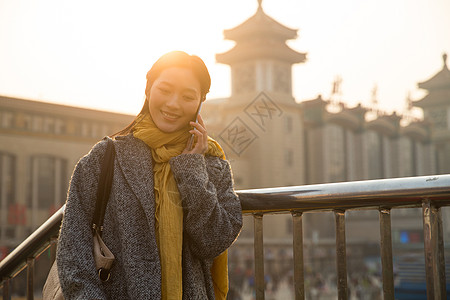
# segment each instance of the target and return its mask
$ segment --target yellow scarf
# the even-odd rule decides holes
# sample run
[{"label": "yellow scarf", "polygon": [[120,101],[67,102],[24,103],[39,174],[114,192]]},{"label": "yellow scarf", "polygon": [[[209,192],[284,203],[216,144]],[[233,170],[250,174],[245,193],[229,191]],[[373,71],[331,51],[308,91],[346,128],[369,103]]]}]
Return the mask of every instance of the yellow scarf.
[{"label": "yellow scarf", "polygon": [[[170,158],[180,155],[185,148],[190,135],[187,127],[172,133],[164,133],[155,125],[150,115],[146,114],[134,127],[133,135],[146,143],[151,149],[154,162],[153,170],[154,174],[154,181],[156,232],[156,237],[160,256],[162,280],[161,285],[162,299],[182,299],[182,248],[183,226],[183,210],[179,192],[169,164]],[[228,291],[228,277],[227,250],[215,258],[211,270],[211,274],[214,286],[214,290],[216,299],[225,299]],[[225,155],[219,144],[208,136],[208,148],[206,155],[216,156],[225,159]]]}]

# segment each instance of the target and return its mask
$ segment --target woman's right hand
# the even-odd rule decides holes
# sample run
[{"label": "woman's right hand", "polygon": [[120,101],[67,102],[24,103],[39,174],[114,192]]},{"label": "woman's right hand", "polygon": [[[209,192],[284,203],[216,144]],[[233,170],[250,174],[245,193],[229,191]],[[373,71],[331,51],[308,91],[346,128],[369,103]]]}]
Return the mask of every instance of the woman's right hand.
[{"label": "woman's right hand", "polygon": [[208,136],[206,128],[202,118],[201,115],[198,115],[198,123],[190,121],[190,125],[194,127],[195,128],[189,131],[190,133],[195,135],[197,141],[195,143],[193,148],[192,149],[188,149],[189,145],[189,141],[182,153],[183,154],[190,154],[197,153],[202,154],[206,153],[206,152],[208,148]]}]

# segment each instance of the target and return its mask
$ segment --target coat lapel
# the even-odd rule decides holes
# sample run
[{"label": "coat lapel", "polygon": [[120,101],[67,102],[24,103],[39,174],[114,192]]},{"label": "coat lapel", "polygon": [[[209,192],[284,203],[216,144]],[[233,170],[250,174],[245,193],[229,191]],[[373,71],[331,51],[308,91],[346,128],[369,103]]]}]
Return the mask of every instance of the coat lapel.
[{"label": "coat lapel", "polygon": [[153,175],[152,156],[150,148],[142,141],[135,138],[131,135],[116,138],[115,149],[120,168],[126,180],[134,193],[139,200],[143,208],[148,220],[153,220],[155,215],[154,204],[154,186]]}]

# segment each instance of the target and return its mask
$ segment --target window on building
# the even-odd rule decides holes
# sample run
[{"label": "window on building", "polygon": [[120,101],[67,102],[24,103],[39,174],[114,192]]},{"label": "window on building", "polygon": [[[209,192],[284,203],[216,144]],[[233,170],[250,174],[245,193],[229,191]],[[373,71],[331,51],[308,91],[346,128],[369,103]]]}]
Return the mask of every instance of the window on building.
[{"label": "window on building", "polygon": [[48,210],[52,212],[57,208],[60,207],[65,200],[66,190],[68,182],[66,177],[67,161],[64,159],[52,156],[42,155],[32,157],[31,186],[31,207],[41,209]]},{"label": "window on building", "polygon": [[1,213],[0,222],[0,235],[4,238],[10,238],[11,236],[10,232],[8,231],[9,225],[16,225],[9,223],[14,223],[15,216],[10,216],[10,207],[16,202],[15,187],[16,159],[14,155],[12,154],[0,152],[0,215]]},{"label": "window on building", "polygon": [[290,116],[286,116],[285,119],[285,129],[286,133],[291,133],[293,128],[292,121],[292,117]]},{"label": "window on building", "polygon": [[29,114],[24,114],[22,118],[23,124],[23,129],[26,130],[31,131],[33,129],[32,120],[32,116]]},{"label": "window on building", "polygon": [[232,68],[233,77],[233,92],[236,93],[254,91],[255,89],[256,76],[255,65],[251,63],[248,63]]},{"label": "window on building", "polygon": [[33,116],[32,121],[32,127],[33,131],[40,132],[43,130],[43,118],[40,116]]},{"label": "window on building", "polygon": [[435,108],[428,111],[429,119],[433,120],[434,126],[436,129],[441,130],[445,130],[449,128],[448,124],[446,123],[448,122],[447,111],[444,109],[439,108]]},{"label": "window on building", "polygon": [[67,119],[65,123],[65,129],[67,134],[76,136],[81,135],[81,133],[80,122],[78,122],[74,119]]},{"label": "window on building", "polygon": [[0,198],[2,203],[10,204],[15,202],[15,170],[16,160],[13,154],[4,153],[0,152]]},{"label": "window on building", "polygon": [[50,157],[41,157],[36,159],[37,165],[37,173],[38,195],[38,208],[47,208],[54,204],[56,176],[55,175],[55,160]]},{"label": "window on building", "polygon": [[60,119],[56,119],[55,122],[54,132],[57,134],[65,134],[66,132],[66,125],[64,121]]},{"label": "window on building", "polygon": [[90,127],[87,121],[80,121],[82,122],[81,125],[81,136],[86,137],[90,136],[89,135],[89,127]]},{"label": "window on building", "polygon": [[383,167],[382,150],[382,146],[381,137],[379,133],[375,131],[371,130],[367,132],[367,146],[369,174],[369,179],[376,179],[383,178]]},{"label": "window on building", "polygon": [[346,179],[345,139],[344,134],[345,132],[343,127],[335,124],[330,124],[326,126],[325,152],[325,156],[327,172],[327,181],[332,182],[345,181]]},{"label": "window on building", "polygon": [[12,112],[6,111],[4,111],[0,113],[0,121],[1,127],[6,128],[11,128],[13,127],[14,115]]},{"label": "window on building", "polygon": [[414,172],[413,168],[414,160],[414,146],[413,142],[410,138],[406,137],[401,137],[399,143],[399,167],[400,171],[399,173],[400,177],[406,177],[415,175]]},{"label": "window on building", "polygon": [[45,117],[43,123],[43,131],[46,133],[54,133],[54,119],[51,117]]},{"label": "window on building", "polygon": [[16,115],[15,122],[15,127],[16,129],[25,130],[29,129],[27,125],[27,119],[28,115],[22,112],[18,112]]},{"label": "window on building", "polygon": [[98,124],[94,123],[93,123],[91,127],[91,137],[96,138],[100,138],[100,129]]}]

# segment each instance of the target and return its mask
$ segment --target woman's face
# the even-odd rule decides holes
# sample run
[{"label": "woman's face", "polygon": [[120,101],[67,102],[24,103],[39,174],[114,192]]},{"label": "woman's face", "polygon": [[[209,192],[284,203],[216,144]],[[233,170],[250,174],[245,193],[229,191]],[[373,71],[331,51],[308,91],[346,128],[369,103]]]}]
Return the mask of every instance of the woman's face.
[{"label": "woman's face", "polygon": [[172,67],[162,71],[158,78],[154,82],[150,90],[149,101],[149,110],[152,118],[157,127],[162,131],[168,133],[174,132],[185,127],[189,127],[189,122],[194,120],[197,109],[200,103],[201,93],[201,87],[199,81],[190,69],[178,67]]}]

